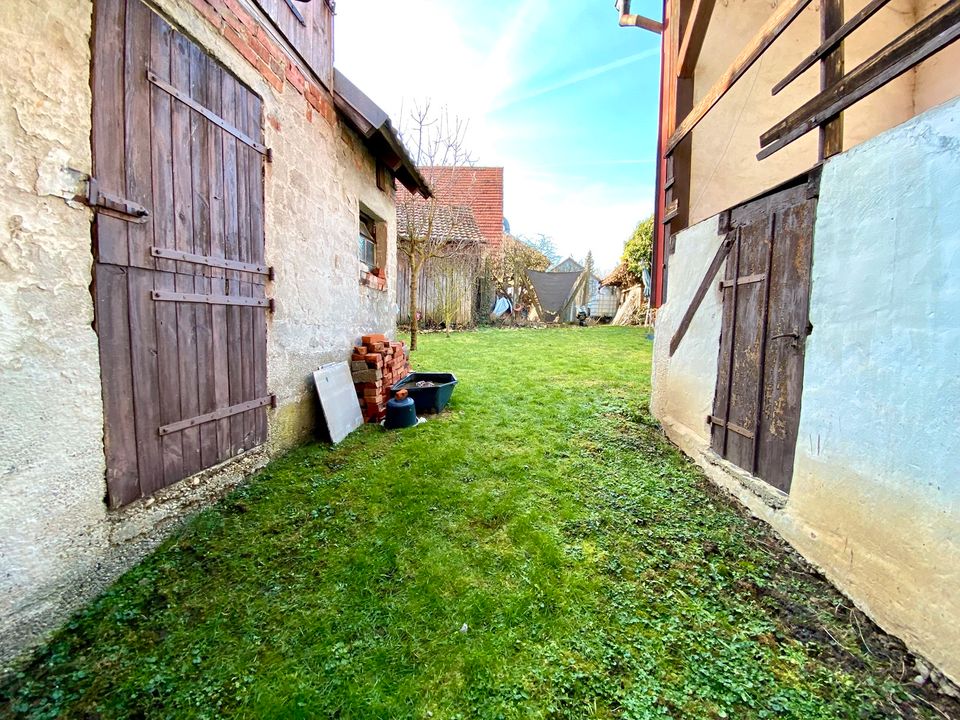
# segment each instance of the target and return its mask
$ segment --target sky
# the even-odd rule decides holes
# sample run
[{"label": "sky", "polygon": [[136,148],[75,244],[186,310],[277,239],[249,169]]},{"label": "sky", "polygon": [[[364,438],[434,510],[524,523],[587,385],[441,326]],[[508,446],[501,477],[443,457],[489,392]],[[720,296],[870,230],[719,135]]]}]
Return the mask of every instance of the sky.
[{"label": "sky", "polygon": [[[652,213],[654,196],[660,37],[638,28],[620,28],[613,0],[341,0],[337,3],[335,65],[403,128],[401,111],[427,99],[468,122],[467,143],[478,165],[504,167],[504,212],[514,235],[550,235],[560,253],[581,259],[592,249],[598,271],[609,271],[617,264],[624,244],[637,222]],[[634,0],[632,12],[658,16],[656,0]]]}]

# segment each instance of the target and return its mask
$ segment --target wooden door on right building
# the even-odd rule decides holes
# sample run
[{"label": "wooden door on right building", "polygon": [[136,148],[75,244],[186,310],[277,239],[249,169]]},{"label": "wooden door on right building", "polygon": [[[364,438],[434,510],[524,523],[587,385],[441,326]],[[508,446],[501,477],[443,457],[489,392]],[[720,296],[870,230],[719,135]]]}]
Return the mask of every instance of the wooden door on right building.
[{"label": "wooden door on right building", "polygon": [[813,233],[816,204],[814,183],[790,187],[729,211],[729,231],[734,237],[721,287],[724,296],[717,383],[711,423],[711,446],[719,455],[784,492],[789,492],[800,416],[805,340],[811,329],[808,315]]}]

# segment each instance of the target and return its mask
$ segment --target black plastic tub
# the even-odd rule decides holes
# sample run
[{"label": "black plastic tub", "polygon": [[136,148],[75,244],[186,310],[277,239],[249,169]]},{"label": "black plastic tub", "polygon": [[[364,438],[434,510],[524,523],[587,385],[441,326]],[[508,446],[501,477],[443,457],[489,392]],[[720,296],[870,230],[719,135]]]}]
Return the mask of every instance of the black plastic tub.
[{"label": "black plastic tub", "polygon": [[457,380],[452,373],[435,373],[413,372],[390,388],[393,394],[402,389],[406,389],[413,400],[418,414],[441,412],[450,400]]}]

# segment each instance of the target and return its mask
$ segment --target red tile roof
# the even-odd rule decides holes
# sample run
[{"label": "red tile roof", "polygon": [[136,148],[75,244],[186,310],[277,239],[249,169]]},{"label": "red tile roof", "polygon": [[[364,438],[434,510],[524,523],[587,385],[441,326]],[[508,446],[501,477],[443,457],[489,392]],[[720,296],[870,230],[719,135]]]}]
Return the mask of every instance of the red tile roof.
[{"label": "red tile roof", "polygon": [[[451,205],[466,205],[472,208],[477,225],[490,251],[497,252],[501,247],[503,235],[503,167],[470,167],[422,166],[419,170],[433,190],[438,202]],[[398,204],[406,190],[401,187],[398,190]]]}]

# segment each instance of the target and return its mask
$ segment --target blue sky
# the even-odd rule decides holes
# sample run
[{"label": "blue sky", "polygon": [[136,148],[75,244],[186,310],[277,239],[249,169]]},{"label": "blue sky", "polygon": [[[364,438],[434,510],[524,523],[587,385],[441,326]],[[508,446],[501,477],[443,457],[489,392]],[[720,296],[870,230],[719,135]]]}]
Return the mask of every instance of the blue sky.
[{"label": "blue sky", "polygon": [[[655,173],[659,37],[637,28],[619,28],[612,0],[484,0],[341,0],[336,8],[336,66],[398,121],[401,108],[425,97],[470,121],[468,143],[480,165],[502,165],[505,169],[505,214],[514,233],[551,235],[561,253],[581,257],[592,249],[599,269],[612,269],[635,223],[652,211]],[[657,16],[656,0],[635,0],[633,11]]]}]

